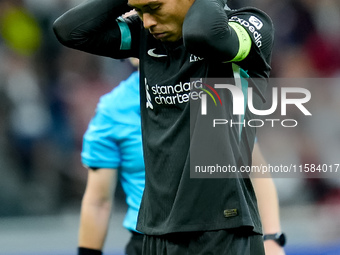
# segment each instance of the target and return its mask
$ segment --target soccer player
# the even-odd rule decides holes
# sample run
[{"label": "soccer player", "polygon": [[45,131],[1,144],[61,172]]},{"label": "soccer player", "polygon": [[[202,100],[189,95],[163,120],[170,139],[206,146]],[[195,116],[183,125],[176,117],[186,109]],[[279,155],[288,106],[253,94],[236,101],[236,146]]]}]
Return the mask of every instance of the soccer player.
[{"label": "soccer player", "polygon": [[[101,255],[107,232],[115,187],[118,174],[126,195],[126,201],[129,207],[123,225],[132,234],[125,251],[125,255],[142,255],[142,234],[136,230],[137,216],[144,188],[144,163],[142,153],[142,146],[140,124],[138,120],[140,116],[139,93],[139,85],[138,73],[134,71],[128,79],[122,82],[111,92],[102,96],[96,110],[96,114],[91,121],[83,139],[82,163],[89,169],[86,190],[83,198],[81,212],[81,221],[79,233],[79,243],[78,254]],[[259,205],[259,209],[263,226],[264,233],[280,233],[279,206],[276,190],[272,178],[254,178],[252,180]],[[266,255],[284,255],[284,251],[281,245],[274,240],[265,240],[265,247]],[[253,165],[265,165],[266,162],[256,142],[253,152]],[[124,95],[129,95],[128,99]]]},{"label": "soccer player", "polygon": [[[205,129],[203,125],[190,125],[190,106],[194,105],[193,109],[198,111],[197,105],[189,103],[190,91],[187,86],[192,78],[197,77],[203,79],[216,77],[227,78],[235,78],[235,88],[238,83],[237,78],[242,74],[250,77],[249,86],[253,88],[252,101],[255,108],[260,110],[265,100],[266,80],[269,76],[273,36],[273,26],[269,17],[263,12],[254,8],[244,8],[237,10],[225,9],[225,2],[217,0],[128,0],[89,0],[70,10],[60,17],[54,24],[54,30],[60,42],[69,47],[95,54],[116,58],[136,57],[140,59],[140,93],[143,145],[146,175],[144,192],[138,218],[137,230],[144,233],[143,254],[208,254],[259,255],[264,254],[261,224],[254,191],[250,179],[236,174],[236,178],[190,178],[190,168],[192,155],[209,163],[214,159],[222,160],[224,164],[235,166],[238,170],[243,166],[250,166],[256,132],[253,127],[214,129]],[[232,94],[223,89],[220,96],[224,107],[220,109],[224,119],[236,120],[232,111],[233,101]],[[125,18],[119,16],[131,9],[135,9],[138,14]],[[243,115],[249,120],[254,116],[247,107]],[[212,151],[218,152],[207,159],[199,156]]]}]

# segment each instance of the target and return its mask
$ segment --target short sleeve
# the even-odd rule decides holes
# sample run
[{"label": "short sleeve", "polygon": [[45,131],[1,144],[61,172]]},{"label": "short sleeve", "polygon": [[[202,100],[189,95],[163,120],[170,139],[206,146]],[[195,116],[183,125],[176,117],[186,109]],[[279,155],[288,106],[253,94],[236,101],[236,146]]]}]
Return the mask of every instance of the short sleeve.
[{"label": "short sleeve", "polygon": [[97,107],[95,116],[91,120],[87,130],[84,135],[83,140],[83,146],[81,154],[81,159],[83,164],[89,167],[96,168],[118,168],[120,164],[120,157],[121,159],[119,148],[114,138],[113,121],[111,117],[101,110],[100,103]]}]

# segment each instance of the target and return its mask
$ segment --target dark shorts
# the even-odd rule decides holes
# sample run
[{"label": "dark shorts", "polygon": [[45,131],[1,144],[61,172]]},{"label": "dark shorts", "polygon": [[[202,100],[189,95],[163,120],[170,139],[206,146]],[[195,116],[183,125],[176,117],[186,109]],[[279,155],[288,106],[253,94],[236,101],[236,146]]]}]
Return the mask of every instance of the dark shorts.
[{"label": "dark shorts", "polygon": [[197,232],[177,233],[160,236],[155,236],[145,235],[143,245],[143,255],[222,255],[265,255],[264,249],[262,235],[251,233],[251,234],[240,231],[226,230],[216,230],[218,231]]},{"label": "dark shorts", "polygon": [[142,255],[142,251],[143,241],[144,235],[134,232],[133,231],[130,239],[125,248],[125,254],[128,255]]}]

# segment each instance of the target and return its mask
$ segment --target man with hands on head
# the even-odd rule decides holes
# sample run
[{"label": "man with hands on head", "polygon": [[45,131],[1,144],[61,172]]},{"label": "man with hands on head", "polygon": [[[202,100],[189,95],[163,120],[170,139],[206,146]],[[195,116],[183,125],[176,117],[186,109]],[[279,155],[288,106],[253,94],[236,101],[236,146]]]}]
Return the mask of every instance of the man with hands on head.
[{"label": "man with hands on head", "polygon": [[[96,109],[96,113],[89,125],[83,139],[82,163],[88,168],[88,176],[86,188],[81,207],[81,219],[79,233],[78,254],[101,254],[107,234],[115,188],[118,175],[126,196],[126,202],[129,207],[123,223],[124,227],[131,232],[131,237],[125,249],[125,255],[142,255],[142,245],[143,235],[136,230],[137,216],[144,188],[145,172],[142,151],[141,129],[140,124],[139,83],[139,75],[137,71],[132,73],[128,79],[122,82],[110,92],[101,97]],[[275,186],[269,175],[265,178],[253,178],[252,181],[258,202],[264,234],[281,233],[278,198]],[[265,255],[285,255],[281,244],[275,240],[271,239],[264,242]],[[266,164],[258,144],[255,142],[253,153],[253,165],[262,166]],[[138,60],[130,59],[134,66],[138,66]],[[128,98],[123,96],[128,94]]]},{"label": "man with hands on head", "polygon": [[[260,110],[265,100],[266,80],[269,76],[273,36],[273,26],[269,17],[263,12],[255,8],[227,9],[223,1],[213,0],[116,0],[88,0],[59,17],[54,24],[54,30],[59,41],[68,47],[99,55],[116,58],[136,57],[140,59],[140,93],[143,145],[146,175],[144,192],[138,218],[137,230],[145,234],[143,244],[143,253],[148,255],[157,254],[208,254],[259,255],[264,254],[261,223],[254,191],[249,178],[190,178],[190,150],[200,147],[200,140],[216,136],[224,138],[214,140],[213,148],[222,154],[224,162],[239,168],[245,165],[251,165],[252,152],[256,133],[254,128],[247,126],[237,130],[233,128],[217,132],[213,129],[205,130],[199,125],[190,125],[190,107],[187,99],[190,95],[190,90],[175,91],[174,87],[179,84],[185,84],[195,77],[204,78],[235,78],[235,87],[241,74],[250,78],[249,86],[253,88],[252,100],[255,108]],[[231,111],[233,102],[231,95],[224,90],[220,95],[223,103],[222,115],[226,119],[234,118]],[[139,14],[125,18],[119,17],[133,7]],[[246,108],[244,114],[247,119],[254,115]],[[159,86],[170,90],[158,90]]]}]

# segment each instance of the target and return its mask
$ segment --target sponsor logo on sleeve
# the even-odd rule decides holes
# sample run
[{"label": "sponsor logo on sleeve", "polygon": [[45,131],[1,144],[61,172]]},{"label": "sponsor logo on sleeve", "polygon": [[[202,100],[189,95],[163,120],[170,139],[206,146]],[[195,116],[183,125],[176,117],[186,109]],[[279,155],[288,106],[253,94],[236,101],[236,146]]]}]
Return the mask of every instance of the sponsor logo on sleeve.
[{"label": "sponsor logo on sleeve", "polygon": [[249,19],[249,22],[252,24],[259,30],[263,27],[263,25],[262,21],[261,21],[257,18],[255,16],[251,16]]},{"label": "sponsor logo on sleeve", "polygon": [[256,45],[260,48],[262,45],[262,35],[259,31],[263,26],[263,22],[254,16],[251,16],[248,21],[237,16],[234,16],[230,18],[229,21],[234,22],[236,22],[242,25],[248,32],[252,37],[253,38]]}]

